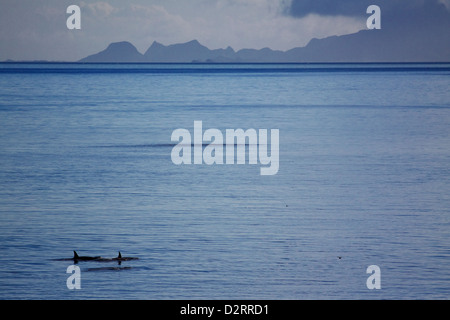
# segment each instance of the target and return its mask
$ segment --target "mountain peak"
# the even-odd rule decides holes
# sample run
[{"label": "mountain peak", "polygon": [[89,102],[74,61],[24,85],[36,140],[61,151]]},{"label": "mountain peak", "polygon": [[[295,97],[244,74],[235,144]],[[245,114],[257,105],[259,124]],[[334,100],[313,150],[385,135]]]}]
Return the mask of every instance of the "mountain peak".
[{"label": "mountain peak", "polygon": [[193,45],[197,45],[202,46],[199,42],[199,41],[195,39],[193,40],[192,40],[186,43],[187,44]]},{"label": "mountain peak", "polygon": [[164,47],[164,45],[156,41],[153,41],[152,46],[151,44],[150,48],[153,47]]},{"label": "mountain peak", "polygon": [[185,43],[171,45],[171,47],[181,47],[185,49],[196,50],[202,50],[206,49],[209,50],[208,48],[204,46],[197,40],[192,40]]},{"label": "mountain peak", "polygon": [[127,41],[123,41],[121,42],[116,42],[109,44],[106,49],[96,54],[87,57],[79,61],[81,62],[113,62],[143,62],[143,55],[140,53],[138,51],[134,45]]},{"label": "mountain peak", "polygon": [[203,61],[208,59],[211,55],[211,50],[201,44],[200,44],[198,40],[192,40],[186,43],[174,44],[167,46],[162,45],[155,41],[153,43],[144,54],[145,60],[148,62],[191,62],[195,60],[199,60]]},{"label": "mountain peak", "polygon": [[130,42],[126,41],[123,41],[119,42],[115,42],[110,44],[107,48],[108,49],[121,49],[136,50],[136,48]]}]

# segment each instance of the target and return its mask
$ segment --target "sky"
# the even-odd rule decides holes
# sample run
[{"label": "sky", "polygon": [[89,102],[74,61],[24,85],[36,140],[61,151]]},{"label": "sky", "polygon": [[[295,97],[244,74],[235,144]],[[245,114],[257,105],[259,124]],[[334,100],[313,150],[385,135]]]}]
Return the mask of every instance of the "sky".
[{"label": "sky", "polygon": [[[276,50],[285,50],[306,45],[313,38],[324,38],[329,36],[349,34],[365,29],[368,16],[366,10],[369,5],[376,4],[381,7],[383,17],[394,19],[407,23],[410,16],[415,12],[419,18],[422,12],[443,11],[449,18],[450,0],[271,0],[114,0],[108,1],[84,0],[0,0],[0,61],[9,59],[20,60],[75,61],[105,49],[111,42],[129,41],[143,54],[155,40],[165,45],[187,42],[194,39],[211,49],[231,47],[236,50],[247,48],[260,49],[266,47]],[[69,16],[66,12],[68,5],[78,5],[81,10],[81,30],[69,30],[66,26],[66,21]],[[429,24],[441,23],[437,20],[429,19]]]}]

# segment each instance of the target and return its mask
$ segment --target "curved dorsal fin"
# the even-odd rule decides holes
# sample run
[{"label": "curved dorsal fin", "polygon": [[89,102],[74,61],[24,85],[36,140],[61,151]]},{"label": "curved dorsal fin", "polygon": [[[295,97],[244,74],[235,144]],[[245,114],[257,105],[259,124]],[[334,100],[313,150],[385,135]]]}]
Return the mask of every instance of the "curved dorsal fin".
[{"label": "curved dorsal fin", "polygon": [[119,250],[118,258],[121,259],[122,258],[121,253]]},{"label": "curved dorsal fin", "polygon": [[75,250],[73,251],[74,253],[74,259],[80,258],[79,257]]}]

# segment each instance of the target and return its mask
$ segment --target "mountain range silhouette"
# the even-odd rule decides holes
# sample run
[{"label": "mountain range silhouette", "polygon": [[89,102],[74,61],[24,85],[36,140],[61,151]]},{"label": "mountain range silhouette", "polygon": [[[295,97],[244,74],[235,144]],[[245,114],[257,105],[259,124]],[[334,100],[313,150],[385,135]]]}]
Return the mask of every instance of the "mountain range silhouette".
[{"label": "mountain range silhouette", "polygon": [[[195,40],[184,43],[165,45],[155,41],[150,46],[144,54],[140,53],[132,43],[126,41],[111,43],[105,50],[83,58],[79,62],[89,63],[104,62],[181,63],[201,62],[222,63],[272,63],[295,62],[299,63],[318,62],[450,62],[450,13],[440,11],[432,16],[428,15],[421,19],[410,17],[405,13],[402,19],[386,19],[381,29],[367,30],[362,30],[356,33],[319,39],[314,38],[305,47],[297,47],[286,51],[274,50],[269,48],[257,49],[243,49],[236,51],[229,46],[225,49],[210,49]],[[439,23],[430,23],[436,19]]]},{"label": "mountain range silhouette", "polygon": [[[230,47],[212,50],[194,40],[184,43],[170,45],[166,46],[155,41],[144,54],[140,53],[132,43],[125,41],[112,43],[103,51],[83,58],[78,62],[89,63],[121,63],[125,62],[136,63],[190,63],[194,62],[219,63],[275,63],[342,62],[450,62],[450,41],[442,39],[430,38],[419,41],[411,41],[380,30],[364,30],[357,33],[343,36],[334,36],[322,39],[313,39],[304,47],[298,47],[285,51],[273,50],[269,48],[257,49],[244,49],[237,51]],[[446,37],[441,34],[437,38]]]}]

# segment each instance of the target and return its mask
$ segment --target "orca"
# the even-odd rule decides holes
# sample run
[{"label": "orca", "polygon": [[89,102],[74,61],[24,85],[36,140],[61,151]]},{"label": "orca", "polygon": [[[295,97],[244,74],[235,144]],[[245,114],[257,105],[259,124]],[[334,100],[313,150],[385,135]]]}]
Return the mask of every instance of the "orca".
[{"label": "orca", "polygon": [[71,260],[78,261],[86,261],[97,260],[101,259],[101,256],[93,256],[95,257],[87,256],[78,256],[77,252],[75,251],[73,251],[74,253],[73,259]]},{"label": "orca", "polygon": [[117,257],[112,259],[114,261],[124,261],[137,260],[140,258],[134,257],[122,257],[120,250]]},{"label": "orca", "polygon": [[93,259],[94,261],[101,262],[116,262],[120,265],[122,261],[138,260],[140,258],[134,257],[122,257],[121,253],[119,250],[118,256],[114,258],[108,258],[98,257],[94,257],[97,259]]},{"label": "orca", "polygon": [[75,265],[78,261],[87,261],[104,262],[108,262],[117,261],[119,265],[120,265],[122,261],[138,260],[140,258],[134,257],[122,257],[120,250],[116,258],[104,258],[100,256],[79,256],[75,250],[73,252],[74,254],[72,258],[56,259],[54,260],[59,261],[74,261]]}]

